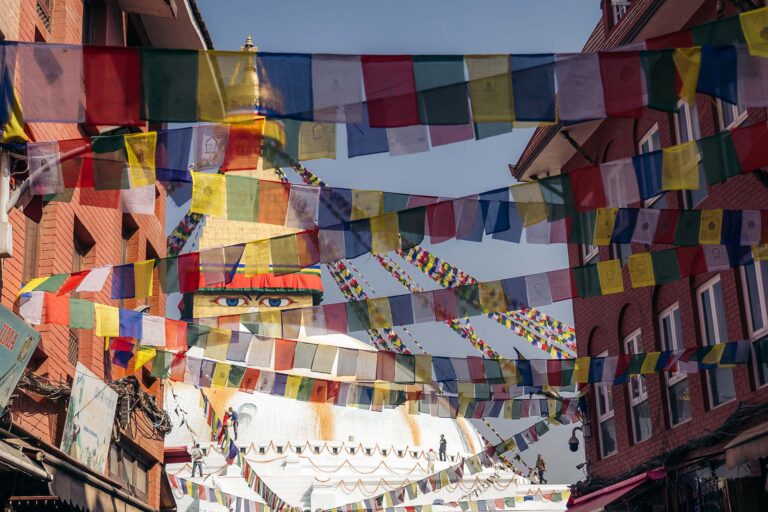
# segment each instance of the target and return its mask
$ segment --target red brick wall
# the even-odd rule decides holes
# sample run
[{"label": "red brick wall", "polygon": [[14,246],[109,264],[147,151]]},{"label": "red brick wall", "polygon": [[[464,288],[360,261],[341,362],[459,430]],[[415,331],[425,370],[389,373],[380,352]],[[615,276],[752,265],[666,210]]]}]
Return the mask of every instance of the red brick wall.
[{"label": "red brick wall", "polygon": [[[618,452],[604,459],[600,457],[595,392],[592,386],[588,389],[589,417],[592,435],[586,442],[586,455],[590,474],[599,478],[610,478],[631,470],[649,459],[717,428],[736,408],[739,401],[756,402],[768,400],[768,386],[758,388],[752,367],[741,366],[733,370],[737,399],[713,409],[710,405],[704,374],[688,375],[690,397],[692,408],[692,419],[671,429],[667,411],[665,380],[661,375],[648,375],[647,382],[653,432],[649,439],[635,444],[631,429],[631,416],[627,384],[613,387],[613,396]],[[574,299],[573,304],[579,354],[593,356],[606,351],[612,355],[624,353],[622,341],[626,335],[641,328],[642,351],[662,350],[657,315],[675,302],[679,302],[684,346],[694,346],[702,344],[695,289],[717,274],[710,273],[654,288],[632,289],[627,270],[624,279],[625,293],[611,296],[586,299]],[[637,143],[654,123],[658,123],[662,148],[675,143],[674,116],[648,110],[640,120],[620,119],[605,120],[583,147],[600,162],[637,155]],[[696,208],[761,209],[768,203],[768,190],[752,175],[745,175],[709,187],[709,196]],[[740,270],[720,272],[729,340],[748,339],[747,311],[744,303]],[[701,136],[708,136],[720,130],[716,105],[712,98],[701,96],[696,100]],[[708,20],[714,15],[713,2],[706,3],[687,24],[692,26]],[[564,172],[590,165],[577,153],[563,168]],[[743,125],[766,121],[766,111],[762,109],[751,111]],[[582,265],[580,247],[575,245],[568,248],[570,266]],[[682,208],[682,196],[677,193],[667,193],[668,208]],[[633,252],[664,249],[669,246],[632,244]],[[601,246],[599,254],[600,262],[612,258],[611,249]],[[726,14],[733,14],[733,6],[726,1]]]},{"label": "red brick wall", "polygon": [[[121,239],[123,214],[116,210],[79,205],[79,191],[75,190],[71,203],[50,203],[45,207],[41,227],[41,248],[36,276],[71,272],[74,247],[74,227],[77,220],[94,242],[84,261],[83,269],[121,262]],[[35,0],[21,0],[18,39],[24,41],[35,41],[35,28],[48,42],[80,44],[81,40],[83,0],[55,0],[51,33],[47,31],[35,10]],[[19,425],[45,441],[59,446],[66,412],[66,403],[55,403],[21,393],[13,405],[14,419]],[[60,326],[44,325],[39,328],[43,335],[42,349],[38,350],[31,366],[37,374],[55,379],[72,379],[75,367],[68,361],[69,329]],[[132,216],[138,228],[128,243],[127,258],[129,262],[145,259],[148,243],[158,256],[164,256],[166,244],[164,234],[165,192],[160,186],[156,204],[156,216]],[[17,308],[16,295],[21,286],[25,240],[25,216],[16,209],[10,216],[14,232],[13,257],[2,261],[2,303],[9,308]],[[162,441],[148,439],[139,434],[133,440],[128,432],[123,434],[121,444],[130,445],[152,464],[148,480],[148,503],[156,509],[159,505],[159,490],[163,448]],[[105,376],[103,339],[95,337],[91,331],[81,330],[79,334],[79,360],[102,378],[109,380],[109,371]],[[34,141],[43,141],[82,138],[86,134],[77,125],[31,124],[28,129]],[[124,45],[124,17],[112,0],[108,6],[107,45]],[[165,315],[165,298],[157,288],[150,302],[152,314]],[[146,378],[144,388],[154,395],[161,406],[163,396],[161,381]],[[111,301],[108,289],[99,293],[81,294],[81,298],[118,306],[117,301]],[[132,373],[114,366],[110,378],[114,380]],[[123,307],[132,308],[138,304],[135,299],[125,300]],[[150,430],[146,424],[139,427],[138,432]],[[142,374],[138,371],[137,375],[142,382]]]}]

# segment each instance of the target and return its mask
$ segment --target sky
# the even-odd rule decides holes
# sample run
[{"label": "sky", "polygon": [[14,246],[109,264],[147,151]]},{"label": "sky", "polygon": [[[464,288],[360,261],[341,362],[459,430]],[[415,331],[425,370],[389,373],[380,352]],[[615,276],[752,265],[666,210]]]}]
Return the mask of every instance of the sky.
[{"label": "sky", "polygon": [[[376,54],[474,54],[579,52],[601,15],[598,0],[485,0],[472,2],[453,0],[391,0],[384,2],[329,0],[324,2],[287,0],[265,2],[261,0],[196,0],[217,50],[237,50],[249,34],[260,50],[270,52]],[[468,141],[437,148],[421,154],[394,157],[377,155],[346,159],[344,130],[339,130],[339,159],[305,162],[306,166],[331,186],[452,197],[460,197],[514,184],[507,165],[516,162],[533,131],[521,128],[512,133],[478,141]],[[423,246],[479,280],[494,280],[568,267],[565,245],[541,246],[496,241],[487,238],[481,243],[453,241]],[[580,452],[572,453],[566,447],[573,425],[554,428],[521,456],[531,466],[540,452],[547,462],[549,483],[572,483],[584,477],[575,466],[584,460],[582,439]],[[408,329],[431,354],[458,356],[479,354],[444,324],[417,324]],[[530,358],[543,358],[544,353],[488,318],[471,319],[481,338],[504,356],[515,357],[514,347]],[[369,254],[353,261],[378,296],[404,293],[404,289],[376,263]],[[534,420],[491,420],[491,424],[503,435],[515,434],[533,424]],[[571,302],[561,302],[541,310],[572,325]],[[338,302],[344,300],[331,278],[324,274],[325,302]],[[398,261],[424,288],[435,289],[436,285],[403,261]],[[498,440],[478,419],[472,423],[491,440]],[[168,223],[173,226],[183,212],[177,208],[169,211]],[[408,335],[402,338],[409,345]]]}]

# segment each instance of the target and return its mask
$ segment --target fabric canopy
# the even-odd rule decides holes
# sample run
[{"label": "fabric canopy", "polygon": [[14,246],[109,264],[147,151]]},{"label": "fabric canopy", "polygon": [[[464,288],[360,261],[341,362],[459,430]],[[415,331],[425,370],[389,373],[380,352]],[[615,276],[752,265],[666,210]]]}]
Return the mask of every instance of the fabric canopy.
[{"label": "fabric canopy", "polygon": [[725,446],[726,458],[726,464],[729,469],[747,461],[759,459],[768,456],[768,421],[741,433]]},{"label": "fabric canopy", "polygon": [[583,512],[602,511],[606,505],[610,504],[629,493],[641,485],[650,480],[658,480],[665,477],[665,468],[659,468],[641,474],[605,488],[575,499],[573,501],[573,505],[568,508],[568,512]]}]

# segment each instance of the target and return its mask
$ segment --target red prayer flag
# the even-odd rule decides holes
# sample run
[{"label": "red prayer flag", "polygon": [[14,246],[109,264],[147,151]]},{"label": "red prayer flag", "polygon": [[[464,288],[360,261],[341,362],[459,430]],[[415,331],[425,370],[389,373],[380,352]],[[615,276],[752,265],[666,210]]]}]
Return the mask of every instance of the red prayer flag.
[{"label": "red prayer flag", "polygon": [[132,351],[134,347],[134,343],[132,338],[124,337],[116,337],[110,339],[110,350],[120,351],[127,352]]},{"label": "red prayer flag", "polygon": [[395,373],[395,353],[386,351],[378,351],[377,356],[376,379],[383,381],[390,382],[394,381]]},{"label": "red prayer flag", "polygon": [[228,138],[225,150],[224,161],[221,168],[224,172],[232,170],[245,170],[256,169],[258,165],[262,146],[262,135],[264,123],[262,119],[254,124],[238,124],[230,125]]},{"label": "red prayer flag", "polygon": [[701,274],[707,272],[707,266],[705,256],[701,246],[695,246],[693,247],[679,247],[675,248],[678,265],[681,277],[687,277]]},{"label": "red prayer flag", "polygon": [[486,381],[485,369],[484,365],[483,358],[475,356],[469,356],[466,358],[471,380],[474,383],[485,383]]},{"label": "red prayer flag", "polygon": [[176,353],[173,358],[170,369],[170,379],[174,381],[183,381],[185,376],[185,367],[186,355],[183,353]]},{"label": "red prayer flag", "polygon": [[276,339],[275,342],[275,358],[274,367],[275,371],[289,370],[293,369],[295,350],[297,342],[292,340]]},{"label": "red prayer flag", "polygon": [[89,274],[89,270],[83,271],[72,273],[62,285],[56,293],[56,295],[63,295],[75,289],[85,278]]},{"label": "red prayer flag", "polygon": [[747,127],[737,128],[731,131],[731,135],[738,159],[741,165],[742,173],[746,174],[768,165],[768,126],[764,123],[758,123]]},{"label": "red prayer flag", "polygon": [[247,367],[240,384],[240,391],[249,393],[253,393],[257,385],[260,373],[260,370],[256,368]]},{"label": "red prayer flag", "polygon": [[263,223],[281,226],[285,224],[287,208],[288,208],[290,191],[290,184],[286,183],[269,181],[259,181],[258,190],[258,222]]},{"label": "red prayer flag", "polygon": [[551,386],[562,386],[562,360],[552,359],[547,360],[547,372],[548,384]]},{"label": "red prayer flag", "polygon": [[322,306],[326,330],[329,333],[348,333],[348,327],[346,309],[345,303],[338,303],[336,304],[328,304]]},{"label": "red prayer flag", "polygon": [[56,295],[51,293],[45,293],[45,311],[46,323],[67,326],[69,323],[69,297]]},{"label": "red prayer flag", "polygon": [[61,155],[61,164],[64,186],[65,188],[90,187],[94,186],[92,159],[90,156],[91,152],[90,139],[75,139],[73,140],[64,140],[58,141],[59,154]]},{"label": "red prayer flag", "polygon": [[176,321],[178,320],[165,319],[166,347],[169,349],[187,350],[187,326],[186,322]]},{"label": "red prayer flag", "polygon": [[199,276],[200,272],[199,252],[190,253],[179,255],[177,259],[177,263],[179,290],[182,293],[190,293],[198,290],[200,278]]},{"label": "red prayer flag", "polygon": [[600,168],[599,166],[593,166],[576,170],[567,174],[570,181],[573,197],[577,211],[582,212],[591,210],[597,208],[602,208],[607,206]]},{"label": "red prayer flag", "polygon": [[[616,379],[619,379],[626,376],[626,373],[633,355],[627,354],[620,354],[617,359],[617,364],[616,369],[614,374]],[[550,380],[550,385],[552,384]]]},{"label": "red prayer flag", "polygon": [[426,209],[427,225],[431,243],[439,243],[454,238],[456,234],[456,225],[453,205],[453,201],[444,201],[429,205]]},{"label": "red prayer flag", "polygon": [[458,318],[458,307],[457,300],[454,289],[448,288],[444,289],[437,289],[432,292],[436,321],[444,321],[456,319]]},{"label": "red prayer flag", "polygon": [[361,60],[368,112],[370,127],[398,127],[420,124],[412,60],[412,56],[380,56],[362,56]]},{"label": "red prayer flag", "polygon": [[315,229],[311,231],[297,233],[295,236],[297,252],[298,254],[300,267],[303,268],[309,267],[320,262],[318,230]]},{"label": "red prayer flag", "polygon": [[680,215],[680,210],[674,209],[676,210],[661,210],[658,221],[654,239],[654,243],[665,244],[674,244],[676,231]]},{"label": "red prayer flag", "polygon": [[599,52],[600,68],[604,93],[606,112],[608,116],[629,117],[640,117],[644,107],[642,67],[640,60],[640,52]]},{"label": "red prayer flag", "polygon": [[84,46],[83,51],[83,67],[85,91],[85,116],[86,124],[95,125],[142,125],[140,116],[141,96],[141,66],[140,51],[135,48],[92,46]]},{"label": "red prayer flag", "polygon": [[337,381],[328,381],[327,385],[326,402],[334,401],[332,400],[339,395],[340,388],[341,383]]}]

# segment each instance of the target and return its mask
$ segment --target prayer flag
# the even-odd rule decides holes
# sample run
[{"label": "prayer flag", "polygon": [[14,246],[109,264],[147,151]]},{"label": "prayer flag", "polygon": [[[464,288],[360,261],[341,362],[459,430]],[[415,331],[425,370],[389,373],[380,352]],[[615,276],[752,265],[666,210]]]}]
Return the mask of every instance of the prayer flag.
[{"label": "prayer flag", "polygon": [[101,337],[116,337],[120,335],[119,330],[119,312],[118,308],[96,303],[94,306],[95,308],[95,335]]},{"label": "prayer flag", "polygon": [[119,327],[120,337],[131,338],[138,340],[142,339],[142,313],[135,311],[120,309],[119,312]]},{"label": "prayer flag", "polygon": [[177,257],[177,267],[179,290],[182,293],[187,293],[195,291],[199,289],[199,274],[200,270],[199,253],[194,252],[183,254]]},{"label": "prayer flag", "polygon": [[387,135],[389,151],[390,156],[398,156],[425,152],[429,150],[427,127],[422,125],[409,126],[387,129]]},{"label": "prayer flag", "polygon": [[701,220],[699,238],[699,244],[719,244],[721,241],[721,237],[723,221],[723,210],[701,210]]},{"label": "prayer flag", "polygon": [[628,259],[628,263],[632,285],[633,288],[652,286],[656,284],[654,273],[654,268],[652,260],[651,253],[644,252],[630,255]]},{"label": "prayer flag", "polygon": [[288,235],[269,239],[269,243],[271,258],[271,270],[274,275],[280,275],[293,273],[300,270],[300,263],[296,243],[296,239],[294,235]]},{"label": "prayer flag", "polygon": [[113,267],[112,272],[111,297],[113,299],[131,298],[135,296],[135,287],[134,268],[133,264],[126,264]]},{"label": "prayer flag", "polygon": [[347,134],[348,158],[380,153],[384,153],[388,151],[388,141],[387,130],[382,128],[374,128],[369,124],[368,117],[368,110],[364,107],[362,121],[355,123],[347,124]]},{"label": "prayer flag", "polygon": [[15,47],[17,68],[20,79],[19,84],[19,100],[23,108],[23,117],[25,122],[47,122],[80,123],[85,122],[85,106],[83,102],[84,79],[83,60],[83,47],[57,44],[18,43]]},{"label": "prayer flag", "polygon": [[572,269],[574,278],[578,292],[578,297],[585,298],[601,295],[600,283],[600,279],[597,265],[584,265],[586,266],[575,267]]},{"label": "prayer flag", "polygon": [[555,96],[555,68],[554,55],[550,54],[540,55],[511,55],[512,88],[514,98],[514,116],[517,121],[550,122],[555,122],[557,118]]},{"label": "prayer flag", "polygon": [[161,347],[166,346],[165,318],[163,317],[143,314],[141,318],[142,342],[143,345],[152,346],[157,346]]},{"label": "prayer flag", "polygon": [[82,46],[84,82],[84,93],[86,101],[85,122],[91,125],[141,125],[140,107],[141,99],[141,59],[140,50],[133,48],[98,46]]},{"label": "prayer flag", "polygon": [[55,194],[64,190],[64,180],[60,161],[61,157],[57,142],[43,142],[41,143],[27,143],[27,160],[28,170],[31,192],[34,195],[40,195]]},{"label": "prayer flag", "polygon": [[195,171],[213,170],[218,171],[224,162],[229,130],[229,125],[215,124],[208,125],[199,125],[194,127],[195,142],[194,151],[194,157]]},{"label": "prayer flag", "polygon": [[318,210],[319,196],[320,188],[316,186],[292,184],[290,187],[289,197],[285,220],[285,226],[305,230],[314,228],[316,224],[316,218]]},{"label": "prayer flag", "polygon": [[724,181],[730,177],[739,175],[742,171],[731,135],[731,132],[725,131],[697,141],[701,162],[708,184],[712,185]]},{"label": "prayer flag", "polygon": [[559,55],[555,63],[558,97],[559,119],[563,121],[580,121],[603,118],[607,115],[600,69],[600,56],[595,53]]},{"label": "prayer flag", "polygon": [[226,201],[227,189],[226,177],[221,174],[217,174],[198,172],[193,172],[192,175],[193,188],[192,193],[192,201],[190,207],[190,212],[211,215],[215,217],[226,217]]},{"label": "prayer flag", "polygon": [[547,205],[542,194],[541,188],[536,181],[517,184],[509,187],[517,209],[523,221],[523,226],[529,226],[548,219],[548,212]]},{"label": "prayer flag", "polygon": [[227,203],[226,207],[227,215],[227,219],[232,220],[250,222],[256,222],[258,218],[258,188],[259,180],[249,176],[242,176],[230,173],[226,175],[226,185]]},{"label": "prayer flag", "polygon": [[622,273],[620,261],[615,259],[596,263],[599,278],[601,293],[602,295],[606,295],[616,293],[620,293],[624,291]]},{"label": "prayer flag", "polygon": [[768,57],[768,40],[765,36],[768,25],[768,8],[761,8],[741,13],[739,16],[742,28],[751,56]]},{"label": "prayer flag", "polygon": [[262,223],[282,226],[285,225],[287,211],[289,204],[289,197],[291,189],[291,185],[286,183],[267,181],[259,181],[258,190],[258,222]]},{"label": "prayer flag", "polygon": [[155,358],[157,351],[155,348],[147,347],[143,347],[141,346],[137,348],[136,353],[134,365],[134,371],[138,370],[151,361]]},{"label": "prayer flag", "polygon": [[698,147],[696,141],[691,141],[677,145],[664,148],[662,152],[663,156],[662,167],[662,187],[664,191],[673,190],[699,190],[699,156]]},{"label": "prayer flag", "polygon": [[101,268],[92,269],[87,275],[76,289],[77,292],[98,292],[102,290],[104,284],[112,269],[111,267],[99,267]]},{"label": "prayer flag", "polygon": [[262,137],[265,121],[262,117],[253,123],[245,124],[235,124],[230,126],[223,161],[221,168],[223,172],[238,170],[250,170],[258,168],[262,147]]},{"label": "prayer flag", "polygon": [[757,123],[751,126],[735,128],[731,132],[732,139],[741,167],[742,173],[749,173],[768,164],[768,126],[764,123]]},{"label": "prayer flag", "polygon": [[346,123],[361,122],[362,118],[363,102],[362,94],[363,88],[360,57],[351,55],[327,55],[317,54],[312,56],[312,90],[314,114],[313,119],[317,121],[331,123]]},{"label": "prayer flag", "polygon": [[594,234],[594,244],[600,246],[606,246],[610,245],[618,212],[618,208],[601,208],[597,210]]},{"label": "prayer flag", "polygon": [[156,122],[173,122],[177,123],[194,122],[198,121],[197,110],[198,52],[193,50],[141,48],[141,69],[143,101],[143,107],[142,118]]},{"label": "prayer flag", "polygon": [[372,252],[375,254],[384,254],[399,248],[399,235],[398,214],[394,213],[386,214],[370,218]]},{"label": "prayer flag", "polygon": [[470,121],[470,117],[467,99],[467,87],[464,74],[464,56],[452,55],[443,56],[413,56],[413,64],[420,120],[422,125],[467,125]]},{"label": "prayer flag", "polygon": [[640,56],[640,52],[632,51],[616,51],[599,53],[600,72],[604,93],[606,112],[608,116],[629,117],[639,117],[642,112],[645,102],[643,86],[641,74],[642,70]]},{"label": "prayer flag", "polygon": [[394,127],[414,125],[419,124],[419,113],[416,95],[416,89],[411,56],[395,55],[388,56],[380,55],[366,55],[361,57],[362,68],[369,120],[372,127]]},{"label": "prayer flag", "polygon": [[[681,210],[679,215],[673,241],[675,245],[682,246],[693,246],[699,244],[701,225],[701,210]],[[718,233],[718,243],[719,241],[719,231]]]},{"label": "prayer flag", "polygon": [[469,75],[469,90],[473,121],[477,123],[514,121],[515,117],[512,84],[512,78],[509,55],[473,55],[464,57]]},{"label": "prayer flag", "polygon": [[269,84],[269,87],[261,87],[258,93],[257,105],[259,113],[265,116],[276,118],[290,117],[294,119],[310,120],[313,112],[312,97],[312,77],[311,72],[312,56],[305,54],[273,53],[257,53],[258,75],[261,84]]},{"label": "prayer flag", "polygon": [[431,243],[439,243],[450,239],[456,237],[456,227],[455,216],[453,206],[453,201],[443,201],[426,206],[427,225]]},{"label": "prayer flag", "polygon": [[428,128],[430,141],[432,147],[437,147],[462,141],[474,139],[475,134],[474,130],[474,126],[471,122],[463,125],[429,125]]},{"label": "prayer flag", "polygon": [[655,284],[659,285],[671,283],[680,279],[680,272],[678,266],[675,250],[671,249],[649,253],[652,257],[652,265]]},{"label": "prayer flag", "polygon": [[140,298],[151,297],[153,294],[153,273],[155,261],[156,260],[152,259],[134,263],[134,283],[135,297]]},{"label": "prayer flag", "polygon": [[300,124],[299,134],[298,159],[304,161],[325,158],[336,159],[336,125],[328,123],[304,122]]},{"label": "prayer flag", "polygon": [[701,61],[701,47],[693,47],[691,48],[678,48],[674,50],[673,58],[681,83],[681,87],[679,93],[679,97],[690,104],[694,104],[696,97],[696,88],[697,86]]},{"label": "prayer flag", "polygon": [[79,271],[71,274],[62,285],[59,289],[56,294],[59,295],[63,295],[70,292],[79,286],[80,284],[86,277],[90,271]]},{"label": "prayer flag", "polygon": [[635,243],[642,243],[647,245],[651,245],[655,239],[655,235],[660,215],[660,210],[654,209],[640,209],[638,212],[635,224],[635,228],[633,232],[631,241]]},{"label": "prayer flag", "polygon": [[44,299],[45,313],[45,322],[51,324],[67,326],[70,322],[70,305],[68,297],[55,295],[47,292]]},{"label": "prayer flag", "polygon": [[648,96],[647,105],[651,109],[673,112],[678,110],[677,104],[678,98],[676,88],[676,82],[677,72],[674,59],[674,50],[641,51],[640,56],[643,74],[645,78],[645,87]]},{"label": "prayer flag", "polygon": [[600,176],[601,176],[606,205],[614,207],[624,207],[640,201],[640,194],[633,164],[631,158],[627,158],[605,163],[600,165]]},{"label": "prayer flag", "polygon": [[747,47],[741,46],[736,47],[738,76],[737,89],[738,104],[743,107],[749,107],[758,108],[762,107],[768,103],[768,63],[764,58],[760,57],[751,56]]},{"label": "prayer flag", "polygon": [[701,61],[696,91],[718,98],[732,104],[737,104],[738,100],[737,93],[737,86],[738,78],[736,49],[732,46],[717,47],[713,46],[703,46],[701,50]]}]

